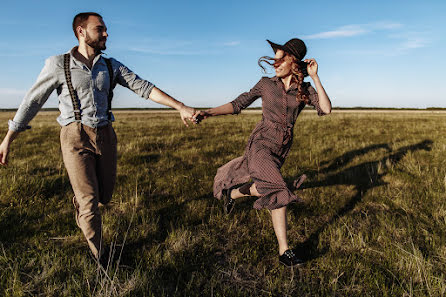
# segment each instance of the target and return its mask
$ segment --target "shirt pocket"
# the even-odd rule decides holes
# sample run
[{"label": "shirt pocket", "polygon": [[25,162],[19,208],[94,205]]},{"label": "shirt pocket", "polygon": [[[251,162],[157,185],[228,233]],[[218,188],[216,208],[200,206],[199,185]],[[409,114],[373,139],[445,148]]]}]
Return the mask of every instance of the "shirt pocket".
[{"label": "shirt pocket", "polygon": [[110,79],[107,71],[99,71],[95,79],[95,86],[98,91],[103,92],[107,92],[107,94],[110,87]]}]

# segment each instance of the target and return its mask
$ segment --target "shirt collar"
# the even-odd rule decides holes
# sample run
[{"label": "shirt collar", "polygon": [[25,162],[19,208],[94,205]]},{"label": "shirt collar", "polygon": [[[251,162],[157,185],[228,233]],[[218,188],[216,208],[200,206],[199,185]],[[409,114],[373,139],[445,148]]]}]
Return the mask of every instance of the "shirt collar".
[{"label": "shirt collar", "polygon": [[[73,61],[78,65],[86,65],[74,57],[74,52],[78,50],[78,46],[74,46],[69,52],[71,56]],[[93,66],[95,65],[97,61],[101,58],[103,53],[101,52],[97,55],[96,55],[93,61]]]}]

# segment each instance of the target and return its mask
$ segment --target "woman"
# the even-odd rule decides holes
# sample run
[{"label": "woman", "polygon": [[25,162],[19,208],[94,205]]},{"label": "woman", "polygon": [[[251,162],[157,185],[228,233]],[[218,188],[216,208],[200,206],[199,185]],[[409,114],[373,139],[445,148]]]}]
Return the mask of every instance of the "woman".
[{"label": "woman", "polygon": [[[214,196],[219,199],[224,198],[224,208],[227,214],[231,212],[237,199],[246,196],[254,196],[258,197],[254,204],[255,209],[268,208],[271,212],[273,225],[279,246],[279,262],[287,266],[292,266],[303,263],[288,246],[287,232],[286,208],[289,203],[302,200],[289,190],[281,174],[280,170],[291,147],[293,136],[293,128],[297,117],[306,104],[313,105],[320,116],[331,113],[331,103],[321,83],[317,73],[318,65],[314,59],[302,60],[306,53],[306,47],[303,41],[299,39],[292,39],[283,45],[276,44],[268,40],[275,53],[275,58],[265,57],[259,58],[259,65],[263,68],[261,62],[265,62],[275,67],[276,76],[271,78],[264,77],[248,92],[242,94],[233,101],[218,107],[196,113],[194,118],[199,120],[214,116],[239,113],[257,99],[262,96],[262,105],[263,117],[250,136],[244,155],[231,161],[218,169],[214,182]],[[309,75],[315,84],[317,93],[310,84],[303,81],[305,75]],[[297,187],[304,181],[303,175],[297,183]]]}]

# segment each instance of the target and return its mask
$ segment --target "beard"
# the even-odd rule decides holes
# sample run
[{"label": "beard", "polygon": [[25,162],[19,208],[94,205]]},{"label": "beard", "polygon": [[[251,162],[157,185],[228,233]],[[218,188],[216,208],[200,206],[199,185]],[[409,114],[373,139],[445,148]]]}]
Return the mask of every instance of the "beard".
[{"label": "beard", "polygon": [[91,47],[97,51],[101,51],[106,49],[106,44],[105,46],[106,38],[98,38],[94,39],[89,36],[88,32],[87,32],[85,40],[86,44],[87,44]]}]

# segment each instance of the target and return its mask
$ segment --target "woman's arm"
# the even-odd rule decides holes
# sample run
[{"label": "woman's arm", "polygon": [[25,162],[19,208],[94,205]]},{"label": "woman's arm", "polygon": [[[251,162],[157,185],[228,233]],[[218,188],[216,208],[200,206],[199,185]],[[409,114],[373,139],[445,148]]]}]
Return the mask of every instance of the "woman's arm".
[{"label": "woman's arm", "polygon": [[202,120],[212,116],[232,114],[240,114],[241,110],[246,108],[261,96],[263,87],[265,83],[266,78],[262,78],[249,92],[242,93],[242,94],[232,101],[223,105],[203,111],[198,111],[195,113],[193,118],[196,123],[198,123]]},{"label": "woman's arm", "polygon": [[196,111],[193,117],[193,118],[195,122],[199,122],[202,120],[212,116],[217,116],[222,115],[233,114],[234,112],[233,106],[230,102],[223,105],[213,108],[202,111]]},{"label": "woman's arm", "polygon": [[307,70],[309,75],[312,79],[316,88],[318,96],[320,109],[326,114],[332,113],[331,112],[331,108],[332,108],[330,99],[329,98],[323,87],[319,77],[317,73],[318,69],[318,65],[315,59],[306,59],[305,62],[308,63]]}]

